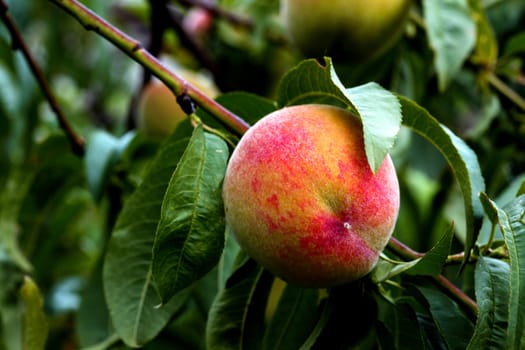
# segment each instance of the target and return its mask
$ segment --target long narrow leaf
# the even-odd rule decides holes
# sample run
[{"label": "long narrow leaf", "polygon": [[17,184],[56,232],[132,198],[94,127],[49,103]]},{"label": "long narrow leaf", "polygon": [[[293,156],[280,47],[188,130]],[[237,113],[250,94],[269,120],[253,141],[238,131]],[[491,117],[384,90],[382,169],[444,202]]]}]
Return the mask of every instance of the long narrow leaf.
[{"label": "long narrow leaf", "polygon": [[119,216],[108,245],[108,249],[105,259],[103,271],[104,292],[115,330],[127,345],[137,347],[142,345],[157,335],[184,301],[184,295],[161,307],[157,307],[161,302],[152,282],[151,268],[152,250],[155,232],[160,215],[160,211],[163,197],[172,174],[187,145],[188,140],[175,133],[160,150],[142,183],[126,202]]},{"label": "long narrow leaf", "polygon": [[452,224],[432,249],[426,253],[416,265],[407,271],[408,274],[415,275],[430,275],[434,276],[440,274],[443,267],[449,254],[453,236],[454,232]]},{"label": "long narrow leaf", "polygon": [[262,331],[264,323],[264,311],[268,294],[273,280],[271,275],[252,260],[248,260],[236,270],[228,280],[225,288],[220,291],[210,309],[206,332],[207,349],[222,350],[233,350],[237,349],[254,350],[261,347]]},{"label": "long narrow leaf", "polygon": [[496,212],[499,226],[503,234],[509,255],[510,271],[509,304],[508,330],[507,333],[507,348],[512,349],[521,349],[525,348],[525,195],[521,195],[501,209],[496,203],[487,198],[485,204],[492,207]]},{"label": "long narrow leaf", "polygon": [[30,278],[26,276],[23,284],[20,289],[20,293],[24,304],[24,317],[23,339],[24,349],[29,349],[34,350],[45,349],[46,340],[48,335],[48,321],[43,309],[43,299],[40,290],[34,281]]},{"label": "long narrow leaf", "polygon": [[224,244],[224,232],[225,226],[221,190],[228,157],[228,149],[226,143],[216,136],[204,133],[202,127],[197,127],[171,179],[163,201],[160,220],[157,230],[153,251],[152,272],[159,293],[164,303],[178,292],[202,277],[218,263]]},{"label": "long narrow leaf", "polygon": [[275,313],[272,318],[267,331],[263,340],[264,348],[269,350],[278,349],[297,349],[303,344],[313,329],[317,320],[317,309],[319,297],[319,292],[317,289],[303,288],[287,285],[284,290]]},{"label": "long narrow leaf", "polygon": [[428,303],[431,315],[435,322],[450,350],[463,350],[467,346],[468,342],[473,333],[473,325],[463,312],[459,308],[455,302],[447,296],[439,291],[433,288],[419,286],[417,287]]},{"label": "long narrow leaf", "polygon": [[475,276],[476,300],[477,300],[479,312],[474,334],[468,346],[467,350],[488,349],[502,349],[506,347],[509,308],[509,279],[510,271],[509,264],[503,261],[491,258],[480,257],[476,265]]},{"label": "long narrow leaf", "polygon": [[462,140],[454,134],[446,127],[438,122],[429,112],[409,99],[399,96],[403,111],[403,124],[410,128],[428,140],[439,150],[450,166],[455,176],[463,195],[465,211],[466,230],[465,253],[465,262],[469,258],[471,248],[474,246],[483,214],[483,209],[478,197],[480,193],[484,191],[485,185],[478,160],[476,155],[470,147]]},{"label": "long narrow leaf", "polygon": [[476,26],[468,4],[468,0],[423,0],[423,13],[427,29],[426,31],[428,39],[434,51],[435,57],[435,64],[438,76],[440,90],[444,90],[448,84],[458,72],[471,51],[474,47],[476,40]]}]

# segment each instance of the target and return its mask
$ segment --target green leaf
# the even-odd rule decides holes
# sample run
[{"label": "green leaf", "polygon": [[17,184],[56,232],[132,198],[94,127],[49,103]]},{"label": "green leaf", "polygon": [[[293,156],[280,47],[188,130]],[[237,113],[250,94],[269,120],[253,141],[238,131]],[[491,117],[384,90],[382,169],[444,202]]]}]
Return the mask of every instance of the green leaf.
[{"label": "green leaf", "polygon": [[507,348],[511,349],[525,348],[525,246],[525,195],[521,195],[507,205],[501,210],[496,203],[488,199],[487,205],[490,204],[497,213],[498,223],[503,234],[509,255],[510,271],[509,304],[509,312],[507,338]]},{"label": "green leaf", "polygon": [[0,321],[2,322],[0,342],[0,348],[7,350],[25,350],[23,346],[23,316],[19,306],[10,305],[8,306],[2,305],[1,316]]},{"label": "green leaf", "polygon": [[171,179],[162,204],[160,220],[157,229],[153,251],[152,272],[159,294],[165,304],[172,296],[205,275],[219,262],[224,245],[224,236],[225,224],[221,190],[228,157],[228,148],[225,142],[215,135],[204,133],[202,127],[197,127]]},{"label": "green leaf", "polygon": [[479,312],[477,321],[473,335],[468,345],[468,350],[487,349],[504,349],[506,345],[509,308],[509,291],[510,279],[509,281],[510,269],[508,263],[497,259],[480,256],[477,263],[475,273],[475,289]]},{"label": "green leaf", "polygon": [[467,0],[423,0],[423,13],[426,25],[426,31],[428,40],[434,52],[435,58],[435,65],[438,77],[439,88],[442,92],[459,71],[471,51],[474,47],[476,40],[476,24],[473,19],[468,5]]},{"label": "green leaf", "polygon": [[376,339],[377,343],[379,349],[384,350],[396,350],[398,349],[395,345],[394,337],[386,325],[380,321],[377,321],[375,325],[375,331],[377,335]]},{"label": "green leaf", "polygon": [[487,217],[492,224],[497,224],[498,222],[498,210],[496,204],[490,199],[486,193],[482,192],[481,194],[480,192],[480,200],[481,202]]},{"label": "green leaf", "polygon": [[325,57],[325,67],[318,61],[314,59],[304,60],[287,72],[278,85],[277,102],[280,107],[302,104],[313,103],[324,103],[338,105],[342,107],[349,106],[347,107],[356,113],[356,109],[347,98],[345,94],[345,88],[339,79],[332,64],[331,58]]},{"label": "green leaf", "polygon": [[85,164],[86,178],[89,188],[96,201],[100,200],[109,175],[112,168],[118,161],[120,156],[130,142],[134,138],[135,132],[129,132],[125,134],[120,138],[114,136],[105,131],[100,130],[94,132],[90,137],[86,145],[86,152],[84,160]]},{"label": "green leaf", "polygon": [[37,350],[45,348],[46,341],[48,334],[48,323],[47,318],[43,310],[43,299],[39,289],[35,282],[30,277],[26,276],[20,290],[21,299],[24,305],[23,324],[24,322],[23,333],[23,348],[26,349]]},{"label": "green leaf", "polygon": [[318,61],[312,59],[303,61],[288,73],[280,82],[278,93],[278,104],[283,107],[292,105],[312,103],[333,104],[350,110],[362,120],[367,159],[372,170],[376,172],[393,145],[399,131],[402,117],[400,104],[396,97],[376,83],[370,83],[348,89],[345,88],[339,79],[329,58],[325,58],[326,66],[322,66]]},{"label": "green leaf", "polygon": [[525,194],[525,179],[522,179],[521,185],[520,185],[518,190],[517,191],[516,197],[517,196],[519,196]]},{"label": "green leaf", "polygon": [[383,162],[387,154],[392,148],[399,132],[402,119],[401,106],[397,98],[391,93],[374,82],[363,85],[347,89],[346,94],[348,98],[356,108],[363,122],[363,126],[365,141],[365,148],[369,164],[375,173]]},{"label": "green leaf", "polygon": [[225,288],[219,292],[210,309],[206,332],[206,338],[207,348],[217,350],[250,349],[256,350],[261,347],[262,332],[264,325],[264,312],[267,296],[270,290],[273,278],[270,274],[252,260],[250,259],[233,273],[228,280]]},{"label": "green leaf", "polygon": [[[483,246],[489,243],[489,241],[493,225],[496,225],[494,233],[493,242],[503,242],[504,240],[503,235],[498,224],[497,211],[491,202],[490,198],[484,193],[480,193],[480,199],[482,202],[485,213],[485,215],[479,236],[476,243],[480,246]],[[494,200],[498,207],[502,207],[509,203],[520,195],[520,188],[525,182],[525,173],[518,176],[504,189],[501,192]]]},{"label": "green leaf", "polygon": [[419,258],[414,260],[406,262],[394,262],[387,260],[380,259],[376,265],[371,273],[371,280],[375,283],[381,283],[412,268],[418,264],[421,258]]},{"label": "green leaf", "polygon": [[451,168],[455,176],[463,195],[465,213],[466,229],[467,234],[465,244],[465,261],[469,259],[471,249],[474,244],[483,212],[482,206],[478,197],[479,193],[483,192],[485,188],[484,180],[476,154],[473,151],[466,143],[454,134],[445,126],[441,124],[426,110],[414,102],[403,97],[399,97],[403,111],[403,124],[410,128],[431,142],[440,152],[447,161]]},{"label": "green leaf", "polygon": [[480,0],[469,0],[469,2],[472,13],[471,17],[475,20],[477,32],[477,36],[475,48],[471,60],[476,64],[491,68],[496,63],[498,56],[498,42],[491,24],[483,8]]},{"label": "green leaf", "polygon": [[463,312],[459,308],[457,304],[449,297],[436,289],[421,286],[417,286],[417,288],[425,298],[429,306],[431,315],[434,320],[450,350],[461,350],[465,349],[473,332],[473,325]]},{"label": "green leaf", "polygon": [[522,31],[515,35],[510,38],[507,42],[504,49],[503,56],[507,57],[510,56],[525,52],[525,31]]},{"label": "green leaf", "polygon": [[225,246],[220,260],[218,266],[218,284],[219,290],[223,289],[229,276],[232,274],[235,269],[235,261],[240,251],[240,247],[233,236],[230,227],[226,224],[225,242]]},{"label": "green leaf", "polygon": [[296,286],[286,285],[277,307],[266,332],[263,341],[263,348],[268,350],[279,349],[298,349],[305,341],[315,326],[317,319],[317,309],[319,297],[319,291],[316,289],[294,287]]},{"label": "green leaf", "polygon": [[326,327],[330,319],[334,313],[335,305],[329,302],[325,302],[322,306],[322,310],[319,319],[314,328],[309,336],[305,341],[300,348],[300,350],[307,350],[312,349],[315,345],[318,339]]},{"label": "green leaf", "polygon": [[109,311],[106,304],[102,282],[102,265],[100,262],[93,271],[82,292],[81,303],[75,317],[76,327],[76,332],[79,347],[84,348],[90,346],[94,346],[112,337],[116,336],[114,329],[111,322]]},{"label": "green leaf", "polygon": [[454,232],[453,225],[450,226],[433,248],[429,251],[421,258],[416,265],[407,271],[407,274],[414,275],[422,275],[435,276],[440,274],[450,251],[452,240],[454,236]]},{"label": "green leaf", "polygon": [[25,272],[31,271],[34,268],[20,247],[18,239],[20,228],[18,218],[24,199],[27,194],[34,176],[31,172],[26,169],[18,168],[13,168],[7,178],[0,191],[0,255],[5,254]]},{"label": "green leaf", "polygon": [[[82,159],[70,152],[64,150],[70,150],[70,144],[64,135],[54,135],[47,138],[36,147],[31,157],[32,169],[19,169],[23,181],[30,181],[30,186],[25,194],[20,186],[17,190],[17,196],[24,201],[18,214],[18,225],[20,243],[22,243],[25,254],[31,257],[35,275],[42,279],[52,278],[56,267],[60,268],[66,266],[74,269],[79,266],[69,259],[74,256],[81,257],[76,249],[61,250],[67,246],[72,247],[74,237],[81,230],[85,232],[90,230],[98,225],[97,219],[93,217],[88,225],[82,225],[78,219],[94,208],[90,194],[85,189],[85,179],[83,175]],[[60,250],[62,253],[50,260],[50,254]],[[18,204],[13,200],[8,210],[14,210]],[[0,216],[7,214],[1,207]],[[1,195],[1,199],[9,199]],[[64,264],[66,258],[68,262]]]},{"label": "green leaf", "polygon": [[0,349],[19,350],[23,349],[22,345],[23,343],[23,314],[19,300],[20,286],[24,284],[25,273],[0,249],[0,340]]},{"label": "green leaf", "polygon": [[432,249],[426,253],[420,258],[405,262],[394,262],[384,259],[380,259],[378,263],[371,273],[371,278],[374,283],[380,283],[402,273],[406,273],[410,275],[418,275],[435,276],[440,274],[448,256],[454,234],[453,224],[452,224]]},{"label": "green leaf", "polygon": [[400,350],[407,349],[426,349],[426,345],[424,331],[419,321],[416,313],[409,303],[403,302],[398,302],[395,306],[397,328],[395,341],[398,349]]},{"label": "green leaf", "polygon": [[84,350],[105,350],[109,349],[113,350],[118,348],[117,347],[113,347],[116,343],[120,341],[120,340],[117,334],[113,334],[99,343],[91,346],[82,348]]},{"label": "green leaf", "polygon": [[157,307],[161,302],[152,280],[151,267],[152,252],[157,224],[159,220],[162,201],[170,179],[188,143],[188,138],[181,138],[183,130],[178,130],[169,138],[159,151],[141,184],[125,203],[116,223],[109,242],[103,269],[104,292],[115,330],[127,345],[136,347],[144,344],[156,336],[161,329],[168,323],[174,313],[184,302],[187,295],[186,291],[181,292],[176,298],[161,307]]}]

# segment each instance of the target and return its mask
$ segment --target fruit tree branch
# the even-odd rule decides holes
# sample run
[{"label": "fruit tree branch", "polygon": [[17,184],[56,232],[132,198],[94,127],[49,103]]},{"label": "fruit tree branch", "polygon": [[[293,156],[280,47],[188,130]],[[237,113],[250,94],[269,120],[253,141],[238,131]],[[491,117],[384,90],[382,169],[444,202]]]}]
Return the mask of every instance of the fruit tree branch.
[{"label": "fruit tree branch", "polygon": [[525,99],[522,97],[500,79],[497,75],[492,72],[489,72],[487,78],[489,83],[498,91],[506,97],[517,106],[525,112]]},{"label": "fruit tree branch", "polygon": [[[179,0],[179,2],[185,5],[190,6],[195,6],[204,9],[213,15],[213,16],[221,18],[233,25],[245,28],[249,30],[254,30],[256,26],[254,22],[249,18],[236,14],[227,10],[223,8],[214,1],[206,0]],[[266,33],[267,35],[267,39],[274,44],[279,45],[284,45],[288,43],[288,40],[280,33],[274,31],[270,31]]]},{"label": "fruit tree branch", "polygon": [[154,56],[142,47],[138,41],[130,37],[100,17],[88,8],[75,0],[49,0],[61,8],[73,17],[88,30],[92,30],[110,42],[151,72],[172,90],[176,96],[187,95],[201,108],[215,117],[225,124],[238,134],[241,135],[249,128],[249,124],[233,113],[191,85],[178,75],[172,72],[167,68]]},{"label": "fruit tree branch", "polygon": [[82,156],[85,150],[85,142],[83,138],[76,134],[76,133],[60,107],[54,94],[51,88],[47,82],[41,69],[33,57],[20,32],[14,20],[9,14],[7,4],[2,0],[0,0],[0,19],[6,26],[11,36],[13,50],[20,50],[30,69],[41,89],[57,119],[60,126],[64,131],[69,139],[75,154]]},{"label": "fruit tree branch", "polygon": [[[469,310],[473,316],[477,316],[478,312],[478,308],[477,303],[473,300],[443,275],[440,275],[432,277],[437,284]],[[416,251],[406,245],[398,240],[392,237],[388,244],[389,248],[401,257],[410,260],[420,258],[424,256],[425,254]]]},{"label": "fruit tree branch", "polygon": [[388,244],[389,248],[393,250],[396,254],[405,259],[410,260],[420,258],[424,256],[424,254],[416,251],[411,248],[400,241],[393,237],[392,237],[389,242]]},{"label": "fruit tree branch", "polygon": [[248,28],[253,29],[254,23],[249,19],[230,12],[225,10],[219,6],[213,1],[201,0],[180,0],[181,3],[186,5],[193,6],[197,6],[202,8],[208,11],[217,17],[220,17],[225,19],[232,24],[242,26]]}]

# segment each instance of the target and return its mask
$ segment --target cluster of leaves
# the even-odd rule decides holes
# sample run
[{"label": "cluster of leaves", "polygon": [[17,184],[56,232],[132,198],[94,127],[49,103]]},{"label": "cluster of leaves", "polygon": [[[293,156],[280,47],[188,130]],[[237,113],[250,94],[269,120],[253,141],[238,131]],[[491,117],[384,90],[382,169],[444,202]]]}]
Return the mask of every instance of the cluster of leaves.
[{"label": "cluster of leaves", "polygon": [[[0,191],[0,350],[80,347],[94,349],[146,348],[275,349],[316,348],[459,349],[519,349],[525,345],[524,272],[525,256],[525,122],[522,102],[525,38],[519,27],[525,17],[523,1],[425,0],[414,4],[414,12],[403,40],[385,55],[363,65],[351,66],[341,62],[304,60],[277,39],[273,30],[278,1],[220,1],[221,8],[265,19],[239,29],[221,19],[204,43],[214,61],[218,83],[225,92],[216,101],[251,124],[275,109],[294,104],[323,103],[347,107],[362,118],[369,164],[376,170],[387,152],[393,155],[400,181],[402,206],[393,239],[373,273],[358,282],[328,290],[306,289],[284,284],[240,251],[224,222],[221,185],[232,144],[241,137],[202,108],[159,146],[126,129],[132,85],[140,84],[134,63],[49,3],[12,2],[9,7],[50,78],[71,121],[88,138],[82,159],[72,154],[68,140],[53,120],[22,58],[11,50],[9,33],[0,30],[0,50],[7,59],[0,62]],[[148,17],[126,4],[114,13],[131,29]],[[297,64],[284,75],[271,59],[284,56]],[[98,14],[109,15],[105,1],[89,1],[88,6]],[[181,48],[176,40],[169,44]]]}]

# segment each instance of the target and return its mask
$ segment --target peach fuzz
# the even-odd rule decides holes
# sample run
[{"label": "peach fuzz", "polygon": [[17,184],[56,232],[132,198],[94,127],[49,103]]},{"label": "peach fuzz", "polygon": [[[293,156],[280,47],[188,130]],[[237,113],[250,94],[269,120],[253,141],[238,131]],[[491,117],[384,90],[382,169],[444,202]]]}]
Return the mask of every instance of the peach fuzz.
[{"label": "peach fuzz", "polygon": [[397,217],[399,206],[399,188],[396,172],[391,159],[388,155],[374,176],[365,154],[361,120],[348,111],[337,107],[310,104],[284,108],[268,115],[255,124],[242,138],[232,154],[226,173],[223,188],[223,196],[227,223],[238,242],[248,255],[277,276],[288,282],[299,286],[325,288],[357,280],[370,272],[391,236]]}]

